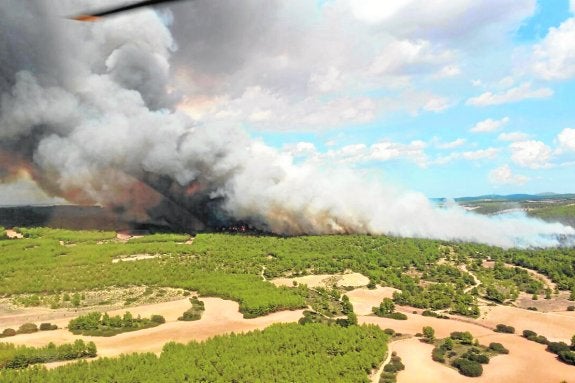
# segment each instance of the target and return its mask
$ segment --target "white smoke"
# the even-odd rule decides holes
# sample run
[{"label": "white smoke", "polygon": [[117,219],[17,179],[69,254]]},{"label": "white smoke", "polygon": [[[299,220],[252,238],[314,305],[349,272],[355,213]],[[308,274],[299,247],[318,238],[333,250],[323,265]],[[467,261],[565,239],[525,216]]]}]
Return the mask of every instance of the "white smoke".
[{"label": "white smoke", "polygon": [[[197,125],[188,115],[174,107],[178,94],[171,82],[170,57],[176,46],[168,27],[154,11],[148,9],[93,24],[87,24],[58,19],[46,22],[46,13],[16,0],[8,0],[1,4],[0,32],[5,32],[7,49],[0,52],[3,64],[0,88],[0,149],[29,161],[41,186],[53,194],[78,203],[97,203],[108,207],[121,204],[129,209],[133,206],[153,207],[158,201],[152,198],[141,202],[131,188],[150,173],[175,181],[169,193],[191,188],[189,194],[181,197],[193,214],[204,207],[193,201],[195,193],[202,193],[212,200],[224,199],[217,207],[221,213],[236,220],[244,220],[262,229],[291,234],[365,233],[473,241],[502,246],[554,246],[559,244],[558,236],[574,236],[575,228],[517,216],[490,218],[470,213],[459,207],[436,208],[422,194],[402,191],[380,182],[366,180],[351,169],[324,169],[308,164],[296,165],[290,156],[249,138],[240,127],[232,125]],[[94,1],[60,3],[58,10],[62,15],[84,6],[96,6]],[[17,60],[7,57],[5,52],[19,51]],[[2,161],[0,171],[9,169],[9,165]],[[44,44],[45,53],[34,51]],[[58,60],[53,59],[54,51],[59,53]],[[29,61],[25,49],[31,49]]]}]

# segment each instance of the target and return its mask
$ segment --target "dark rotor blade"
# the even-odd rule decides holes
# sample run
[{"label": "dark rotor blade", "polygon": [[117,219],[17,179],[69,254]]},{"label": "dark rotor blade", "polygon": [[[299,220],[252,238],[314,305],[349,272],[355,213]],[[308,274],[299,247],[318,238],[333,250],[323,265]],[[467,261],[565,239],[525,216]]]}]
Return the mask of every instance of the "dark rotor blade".
[{"label": "dark rotor blade", "polygon": [[95,21],[102,17],[132,10],[143,7],[155,5],[170,2],[181,1],[183,0],[148,0],[144,1],[141,1],[120,7],[116,7],[108,9],[90,13],[82,14],[70,17],[72,19],[79,21]]}]

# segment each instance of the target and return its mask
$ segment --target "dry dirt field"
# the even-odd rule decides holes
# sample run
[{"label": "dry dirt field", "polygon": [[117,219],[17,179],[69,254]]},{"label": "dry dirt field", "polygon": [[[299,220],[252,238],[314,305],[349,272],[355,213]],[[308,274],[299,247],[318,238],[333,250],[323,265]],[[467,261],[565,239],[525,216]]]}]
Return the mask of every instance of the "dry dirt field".
[{"label": "dry dirt field", "polygon": [[[575,382],[575,367],[559,362],[554,355],[545,351],[545,346],[525,339],[520,336],[523,329],[531,329],[546,336],[551,340],[570,342],[570,338],[575,332],[575,315],[548,314],[532,312],[516,308],[499,306],[494,308],[489,314],[487,320],[478,320],[474,323],[425,317],[408,313],[408,320],[404,321],[368,316],[360,317],[358,322],[375,324],[383,328],[391,328],[403,334],[414,334],[422,331],[423,326],[432,326],[438,338],[448,337],[452,331],[470,331],[482,344],[487,345],[491,342],[499,342],[510,350],[510,354],[495,357],[485,366],[483,375],[478,378],[468,378],[461,375],[455,370],[432,361],[431,356],[432,347],[414,338],[391,343],[390,350],[398,353],[407,369],[398,375],[398,383],[468,382],[487,383],[522,383],[526,382],[549,383],[558,383],[564,380],[569,383]],[[485,327],[497,324],[504,323],[516,327],[516,335],[496,333]]]},{"label": "dry dirt field", "polygon": [[[12,343],[33,346],[41,346],[51,342],[59,344],[73,341],[80,338],[96,342],[99,356],[116,356],[123,353],[138,352],[160,352],[164,344],[170,341],[175,341],[184,343],[194,340],[203,340],[218,335],[233,332],[244,332],[256,329],[262,329],[274,323],[296,322],[302,315],[302,310],[277,312],[264,317],[252,319],[245,319],[239,312],[237,303],[217,298],[200,298],[204,301],[206,309],[201,320],[190,322],[177,321],[177,317],[191,306],[188,299],[129,308],[130,313],[147,317],[153,314],[159,314],[165,316],[167,323],[160,326],[148,329],[120,334],[112,337],[99,337],[77,336],[64,329],[15,336],[8,339]],[[66,326],[70,318],[64,318],[51,321],[61,326]],[[108,312],[112,315],[123,314],[126,310],[122,309]]]},{"label": "dry dirt field", "polygon": [[378,306],[384,298],[392,298],[394,291],[400,291],[394,288],[377,286],[376,289],[359,288],[346,293],[354,307],[354,312],[358,315],[370,315],[372,312],[372,307]]},{"label": "dry dirt field", "polygon": [[322,287],[331,287],[335,284],[338,286],[346,286],[357,287],[366,286],[369,282],[369,278],[359,273],[347,273],[349,274],[329,275],[310,275],[301,277],[289,278],[277,278],[269,281],[278,286],[285,286],[292,287],[294,281],[300,284],[306,284],[309,288]]},{"label": "dry dirt field", "polygon": [[[553,341],[563,341],[568,343],[575,332],[575,312],[536,312],[508,306],[486,306],[482,308],[482,319],[461,318],[454,316],[449,320],[426,317],[412,313],[412,308],[396,307],[407,314],[408,320],[395,320],[370,316],[371,308],[378,305],[384,297],[391,297],[395,289],[382,287],[372,290],[363,287],[347,292],[361,323],[375,324],[383,328],[391,328],[400,333],[413,335],[422,331],[422,326],[432,326],[438,338],[448,337],[452,331],[470,331],[482,344],[487,345],[491,342],[501,342],[511,353],[495,357],[485,366],[483,375],[478,378],[466,378],[454,370],[431,360],[431,346],[420,342],[416,337],[390,343],[390,350],[398,353],[407,369],[398,374],[398,383],[455,382],[497,383],[501,382],[512,383],[534,382],[539,383],[558,383],[564,380],[569,383],[575,383],[575,367],[558,362],[554,355],[545,351],[545,346],[524,339],[520,335],[523,330],[528,329],[535,331]],[[200,322],[179,322],[176,318],[191,306],[187,298],[167,302],[150,304],[107,311],[111,314],[123,314],[127,309],[133,314],[148,317],[153,314],[163,315],[168,322],[155,328],[122,334],[108,338],[75,336],[65,329],[17,336],[4,340],[15,343],[41,347],[49,342],[64,343],[80,338],[95,341],[100,356],[116,356],[123,353],[136,352],[160,352],[164,344],[169,341],[186,342],[193,340],[201,341],[216,335],[264,328],[277,322],[294,322],[302,317],[302,311],[284,311],[253,319],[244,319],[239,312],[237,303],[217,298],[201,298],[205,303],[206,310]],[[63,328],[70,319],[79,314],[72,311],[31,308],[15,312],[0,311],[0,328],[15,327],[25,321],[36,322],[49,321]],[[367,282],[361,274],[331,275],[295,278],[300,283],[316,286],[337,282],[342,285],[356,282],[360,286]],[[516,335],[496,333],[492,330],[499,322],[516,328]],[[293,279],[287,279],[276,284],[292,285]],[[58,362],[47,366],[52,367],[63,364]]]}]

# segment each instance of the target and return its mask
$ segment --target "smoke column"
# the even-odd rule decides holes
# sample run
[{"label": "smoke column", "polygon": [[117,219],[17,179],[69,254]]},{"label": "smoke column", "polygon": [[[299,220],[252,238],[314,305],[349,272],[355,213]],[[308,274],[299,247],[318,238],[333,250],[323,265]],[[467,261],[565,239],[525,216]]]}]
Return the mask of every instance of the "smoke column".
[{"label": "smoke column", "polygon": [[172,70],[170,59],[178,46],[164,20],[150,9],[92,24],[77,23],[58,17],[107,3],[90,1],[61,1],[49,12],[41,6],[42,1],[3,0],[0,6],[0,180],[10,181],[26,172],[46,193],[80,204],[99,204],[133,220],[150,220],[189,230],[202,230],[242,220],[263,230],[286,234],[369,233],[481,242],[503,246],[555,246],[559,244],[558,236],[574,236],[574,228],[518,216],[490,218],[469,213],[459,207],[435,208],[422,194],[402,191],[380,182],[366,180],[349,169],[324,169],[308,164],[296,165],[290,156],[252,139],[239,127],[222,124],[199,125],[177,107],[180,94],[170,81]]}]

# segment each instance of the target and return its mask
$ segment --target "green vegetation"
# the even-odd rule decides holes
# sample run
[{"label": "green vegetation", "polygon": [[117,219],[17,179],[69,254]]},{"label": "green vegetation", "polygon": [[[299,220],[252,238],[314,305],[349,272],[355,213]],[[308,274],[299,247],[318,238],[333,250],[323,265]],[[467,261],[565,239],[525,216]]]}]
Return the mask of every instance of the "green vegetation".
[{"label": "green vegetation", "polygon": [[560,360],[567,364],[574,365],[575,367],[575,352],[571,351],[561,351],[558,355]]},{"label": "green vegetation", "polygon": [[493,342],[489,344],[489,349],[490,349],[499,354],[509,354],[509,350],[506,348],[500,343]]},{"label": "green vegetation", "polygon": [[0,338],[9,337],[17,335],[17,331],[11,328],[6,328],[8,329],[4,329],[2,333],[0,334]]},{"label": "green vegetation", "polygon": [[97,336],[113,336],[125,332],[135,331],[156,326],[165,323],[165,318],[160,315],[152,315],[151,318],[134,318],[130,312],[125,312],[124,316],[110,316],[106,313],[102,314],[98,312],[94,312],[81,316],[71,320],[68,325],[68,329],[75,335]]},{"label": "green vegetation", "polygon": [[401,360],[401,357],[398,356],[395,351],[393,351],[389,363],[385,365],[382,373],[380,377],[379,383],[395,383],[397,380],[397,374],[401,371],[405,369],[405,367]]},{"label": "green vegetation", "polygon": [[428,343],[433,343],[435,339],[435,332],[433,328],[429,326],[425,326],[422,330],[423,338],[424,341]]},{"label": "green vegetation", "polygon": [[408,285],[400,292],[394,292],[393,297],[394,301],[401,305],[407,305],[419,308],[429,308],[435,310],[449,309],[451,313],[474,317],[478,317],[480,313],[476,297],[464,292],[461,286],[448,283],[433,284],[426,288],[416,285],[414,286]]},{"label": "green vegetation", "polygon": [[50,331],[58,329],[58,327],[56,324],[46,323],[41,323],[39,327],[39,330],[42,331]]},{"label": "green vegetation", "polygon": [[399,320],[407,320],[407,316],[404,314],[399,312],[395,312],[395,305],[392,299],[388,298],[384,298],[378,307],[372,307],[372,312],[377,316],[382,317]]},{"label": "green vegetation", "polygon": [[[453,246],[458,254],[466,259],[476,259],[479,263],[473,263],[475,268],[471,271],[483,271],[479,267],[480,261],[489,258],[494,260],[516,265],[537,271],[546,276],[556,283],[559,290],[570,290],[575,289],[575,249],[564,247],[544,249],[518,249],[514,248],[506,250],[500,248],[478,244],[466,243],[453,244]],[[531,281],[527,285],[523,285],[526,291]]]},{"label": "green vegetation", "polygon": [[[486,282],[484,295],[499,301],[512,298],[517,291],[540,291],[540,282],[531,278],[525,270],[506,267],[490,270],[479,267],[480,261],[486,257],[538,270],[559,284],[560,289],[575,289],[575,249],[509,250],[467,243],[447,244],[441,241],[360,235],[334,236],[284,237],[213,234],[198,235],[191,244],[183,244],[190,238],[186,235],[161,234],[132,239],[124,243],[115,239],[115,232],[81,232],[40,228],[18,229],[27,238],[16,240],[0,240],[0,258],[4,267],[0,271],[0,294],[25,294],[13,298],[23,305],[46,305],[51,307],[83,305],[81,291],[114,286],[118,287],[139,286],[180,288],[197,292],[203,296],[216,296],[237,301],[244,316],[250,318],[280,310],[302,308],[311,303],[315,311],[337,316],[341,310],[341,300],[330,297],[331,291],[305,290],[285,287],[278,288],[260,278],[263,265],[265,278],[322,273],[333,274],[350,270],[367,275],[373,288],[377,284],[398,288],[402,291],[394,296],[395,303],[433,310],[447,310],[452,313],[474,317],[478,315],[477,297],[467,291],[474,283],[472,276],[451,264],[436,265],[437,261],[444,256],[456,264],[464,264]],[[137,261],[111,263],[115,259],[137,254],[156,254],[162,257]]]},{"label": "green vegetation", "polygon": [[496,327],[495,332],[504,333],[514,334],[515,332],[515,328],[511,326],[509,326],[502,324],[497,324]]},{"label": "green vegetation", "polygon": [[28,366],[34,364],[93,357],[97,356],[97,350],[95,344],[91,342],[86,343],[82,340],[77,340],[72,344],[65,344],[57,346],[51,342],[46,347],[37,348],[22,346],[16,346],[12,344],[4,343],[0,343],[0,369],[20,369]]},{"label": "green vegetation", "polygon": [[27,369],[17,373],[6,371],[0,373],[0,380],[13,383],[100,382],[175,382],[188,381],[192,382],[211,381],[234,382],[285,382],[289,381],[308,382],[369,382],[368,374],[381,363],[386,351],[387,336],[377,326],[356,326],[344,327],[313,324],[302,326],[295,324],[273,325],[262,331],[255,331],[240,335],[233,334],[215,337],[201,343],[193,342],[186,345],[168,343],[159,357],[152,354],[139,354],[125,355],[115,359],[104,358],[88,363],[79,363],[48,371],[42,368]]},{"label": "green vegetation", "polygon": [[[329,325],[336,325],[344,327],[352,326],[358,324],[357,316],[353,311],[353,307],[347,295],[343,295],[341,298],[341,312],[337,319],[333,319],[333,315],[330,313],[319,312],[307,310],[303,312],[303,317],[298,322],[299,324],[318,323]],[[341,314],[347,315],[347,318],[341,316]]]},{"label": "green vegetation", "polygon": [[[472,334],[468,332],[452,332],[449,338],[435,341],[435,347],[432,352],[432,359],[440,363],[445,363],[449,360],[449,364],[460,372],[460,374],[471,377],[475,377],[480,376],[483,372],[482,364],[488,364],[491,357],[500,354],[508,354],[509,352],[504,346],[499,343],[492,343],[487,347],[479,345],[474,339]],[[431,337],[426,337],[426,339],[434,339],[431,333]]]},{"label": "green vegetation", "polygon": [[429,317],[433,317],[441,319],[450,319],[449,316],[444,315],[430,310],[425,310],[422,312],[422,316]]},{"label": "green vegetation", "polygon": [[545,336],[539,335],[535,332],[530,330],[524,330],[523,333],[523,337],[531,341],[537,342],[538,343],[547,345],[549,342]]},{"label": "green vegetation", "polygon": [[200,300],[195,296],[189,299],[189,300],[192,305],[192,307],[184,312],[182,316],[177,319],[183,321],[191,321],[200,320],[204,311],[205,311],[204,302]]}]

